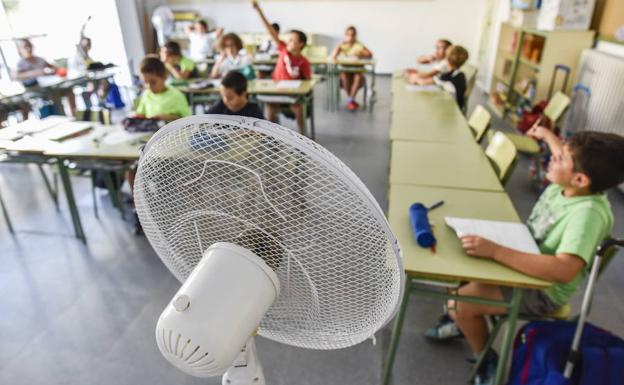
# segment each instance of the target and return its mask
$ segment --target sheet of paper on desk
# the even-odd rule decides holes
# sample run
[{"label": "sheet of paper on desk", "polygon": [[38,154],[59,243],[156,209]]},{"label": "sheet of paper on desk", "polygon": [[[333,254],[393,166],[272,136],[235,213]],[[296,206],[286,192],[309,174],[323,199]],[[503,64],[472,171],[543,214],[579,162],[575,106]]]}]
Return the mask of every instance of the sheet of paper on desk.
[{"label": "sheet of paper on desk", "polygon": [[69,122],[57,125],[37,135],[38,138],[41,138],[56,141],[61,141],[86,132],[89,131],[93,127],[93,123],[89,122],[84,122],[79,121],[75,122]]},{"label": "sheet of paper on desk", "polygon": [[25,121],[19,123],[13,126],[17,131],[26,134],[31,134],[43,131],[64,123],[66,123],[74,120],[74,118],[63,116],[54,115],[41,119],[29,119]]},{"label": "sheet of paper on desk", "polygon": [[409,84],[405,86],[407,91],[414,92],[435,92],[440,91],[440,88],[436,85],[415,85]]},{"label": "sheet of paper on desk", "polygon": [[138,140],[143,137],[149,137],[149,134],[143,132],[133,133],[122,130],[109,133],[100,138],[100,143],[103,145],[117,145],[125,143],[132,143]]},{"label": "sheet of paper on desk", "polygon": [[276,83],[276,88],[281,89],[295,89],[300,87],[302,82],[299,80],[282,80]]},{"label": "sheet of paper on desk", "polygon": [[533,238],[526,225],[521,223],[494,221],[451,217],[445,217],[446,224],[454,230],[459,237],[466,235],[476,235],[487,239],[504,246],[529,253],[540,253],[538,246]]}]

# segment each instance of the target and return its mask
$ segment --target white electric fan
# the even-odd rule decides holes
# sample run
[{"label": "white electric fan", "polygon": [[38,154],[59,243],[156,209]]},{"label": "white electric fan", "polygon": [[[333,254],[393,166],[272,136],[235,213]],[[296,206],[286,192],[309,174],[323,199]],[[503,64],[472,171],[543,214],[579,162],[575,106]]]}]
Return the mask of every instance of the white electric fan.
[{"label": "white electric fan", "polygon": [[159,6],[153,11],[151,19],[152,24],[157,34],[157,39],[160,46],[164,46],[168,39],[171,34],[172,36],[174,29],[174,20],[175,20],[173,12],[168,6]]},{"label": "white electric fan", "polygon": [[351,346],[370,338],[392,318],[399,305],[403,288],[403,271],[398,245],[378,204],[357,176],[338,159],[318,144],[290,130],[266,121],[232,116],[204,115],[176,120],[157,131],[142,151],[134,191],[137,212],[147,238],[167,267],[183,284],[156,323],[156,340],[161,353],[176,367],[189,374],[201,377],[223,375],[223,384],[264,384],[264,376],[256,354],[254,339],[255,334],[293,346],[315,349],[337,349]]}]

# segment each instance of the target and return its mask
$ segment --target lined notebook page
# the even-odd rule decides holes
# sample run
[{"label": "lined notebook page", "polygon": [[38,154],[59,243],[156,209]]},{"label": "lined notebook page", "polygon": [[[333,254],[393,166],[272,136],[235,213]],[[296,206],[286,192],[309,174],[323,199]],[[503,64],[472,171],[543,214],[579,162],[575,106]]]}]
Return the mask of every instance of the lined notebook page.
[{"label": "lined notebook page", "polygon": [[449,217],[445,217],[446,224],[454,230],[459,237],[466,235],[476,235],[487,239],[506,247],[529,253],[539,254],[540,251],[527,226],[521,223],[483,220],[465,218]]}]

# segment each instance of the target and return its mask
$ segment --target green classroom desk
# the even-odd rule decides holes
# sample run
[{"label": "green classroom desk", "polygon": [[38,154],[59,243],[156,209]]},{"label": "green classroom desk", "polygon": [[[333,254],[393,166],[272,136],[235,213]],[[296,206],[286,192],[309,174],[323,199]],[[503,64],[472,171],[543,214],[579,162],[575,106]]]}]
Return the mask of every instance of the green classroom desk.
[{"label": "green classroom desk", "polygon": [[[388,220],[392,230],[398,239],[402,254],[405,272],[407,276],[405,292],[399,311],[395,319],[390,344],[384,365],[381,384],[388,385],[399,341],[409,297],[413,292],[444,300],[453,299],[507,308],[509,313],[507,327],[501,345],[499,363],[507,362],[512,345],[520,302],[520,288],[529,288],[542,289],[551,286],[548,282],[530,277],[505,267],[495,262],[467,256],[464,252],[456,235],[444,222],[444,216],[453,216],[505,221],[520,222],[515,210],[506,193],[391,184],[389,194]],[[460,296],[456,293],[414,285],[413,278],[420,279],[455,281],[475,281],[512,287],[513,293],[511,301],[494,301],[481,298]],[[430,205],[440,200],[444,200],[444,205],[430,212],[429,216],[437,242],[436,253],[418,246],[413,237],[408,212],[410,205],[415,202]],[[495,384],[500,385],[504,382],[505,365],[500,364],[497,371]]]},{"label": "green classroom desk", "polygon": [[503,192],[503,188],[483,150],[474,141],[463,143],[444,143],[401,141],[393,141],[391,147],[390,174],[390,184],[405,184],[425,186],[446,187],[452,188]]},{"label": "green classroom desk", "polygon": [[432,142],[474,142],[474,137],[471,130],[467,124],[465,117],[461,114],[456,106],[441,105],[427,110],[416,108],[412,111],[408,113],[397,113],[393,114],[390,128],[390,140],[396,140]]},{"label": "green classroom desk", "polygon": [[140,147],[147,142],[153,133],[136,134],[123,141],[112,144],[106,144],[105,138],[110,136],[125,132],[121,125],[113,125],[109,126],[96,124],[91,132],[76,138],[67,140],[45,151],[45,156],[56,158],[60,174],[75,232],[77,237],[86,243],[86,236],[83,230],[80,217],[67,167],[66,161],[91,161],[98,164],[106,164],[124,162],[134,162],[140,157]]},{"label": "green classroom desk", "polygon": [[[399,242],[403,255],[404,269],[408,274],[424,277],[466,281],[470,280],[501,285],[511,285],[523,287],[544,287],[544,281],[521,274],[495,262],[466,256],[454,231],[445,224],[444,217],[451,216],[502,221],[521,222],[511,201],[506,193],[396,184],[391,184],[389,194],[388,221]],[[434,234],[438,242],[436,254],[417,245],[411,231],[408,212],[409,206],[417,201],[429,206],[443,199],[445,204],[429,213],[430,222],[434,225]]]}]

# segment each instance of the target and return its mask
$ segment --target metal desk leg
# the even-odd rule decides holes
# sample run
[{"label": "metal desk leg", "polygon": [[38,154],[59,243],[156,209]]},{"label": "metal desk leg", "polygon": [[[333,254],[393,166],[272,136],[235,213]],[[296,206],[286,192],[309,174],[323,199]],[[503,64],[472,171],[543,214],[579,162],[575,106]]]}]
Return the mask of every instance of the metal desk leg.
[{"label": "metal desk leg", "polygon": [[370,90],[371,94],[368,103],[369,103],[368,110],[370,112],[372,112],[374,104],[375,104],[376,100],[376,91],[375,86],[376,80],[375,65],[371,65],[371,83]]},{"label": "metal desk leg", "polygon": [[512,300],[510,305],[508,318],[504,337],[501,346],[500,354],[494,385],[502,385],[505,380],[504,376],[505,374],[507,362],[514,337],[516,323],[518,316],[521,294],[521,288],[513,287]]},{"label": "metal desk leg", "polygon": [[83,230],[72,187],[71,182],[67,168],[64,159],[60,158],[57,160],[60,174],[65,193],[73,224],[75,232],[76,237],[80,239],[84,243],[86,243],[86,239]]},{"label": "metal desk leg", "polygon": [[49,180],[47,175],[41,163],[38,163],[37,166],[41,175],[47,190],[51,197],[55,205],[57,211],[59,211],[58,194],[58,190],[56,184],[56,179],[54,178],[55,182],[55,186],[53,187]]},{"label": "metal desk leg", "polygon": [[391,374],[401,333],[406,310],[410,294],[411,294],[411,280],[409,276],[406,276],[405,289],[404,294],[398,314],[396,315],[392,331],[392,334],[388,351],[382,374],[382,385],[389,385]]},{"label": "metal desk leg", "polygon": [[114,207],[121,210],[121,205],[118,192],[118,188],[115,187],[114,182],[111,176],[109,171],[103,171],[102,174],[105,185],[109,193],[111,199],[111,203],[112,203]]},{"label": "metal desk leg", "polygon": [[309,105],[310,125],[310,135],[309,137],[313,140],[315,140],[315,125],[314,116],[315,112],[314,103],[314,94],[312,90],[309,97]]},{"label": "metal desk leg", "polygon": [[[308,100],[305,99],[307,98],[299,99],[300,103],[301,101],[302,109],[303,121],[303,125],[300,129],[299,126],[298,129],[302,135],[310,137],[307,128],[307,124],[308,104]],[[298,125],[298,122],[296,122],[297,124]]]},{"label": "metal desk leg", "polygon": [[0,205],[8,228],[11,234],[14,234],[14,229],[11,221],[6,207],[3,199],[1,193],[0,194]]}]

